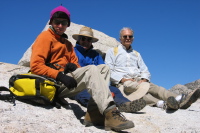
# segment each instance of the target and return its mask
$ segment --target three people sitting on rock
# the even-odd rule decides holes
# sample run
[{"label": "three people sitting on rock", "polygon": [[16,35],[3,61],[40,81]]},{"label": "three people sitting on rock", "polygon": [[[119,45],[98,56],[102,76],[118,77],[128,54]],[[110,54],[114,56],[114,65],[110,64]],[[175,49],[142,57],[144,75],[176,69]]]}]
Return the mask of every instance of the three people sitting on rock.
[{"label": "three people sitting on rock", "polygon": [[[73,36],[77,41],[78,43],[74,50],[73,46],[69,40],[67,40],[67,35],[64,33],[70,25],[70,13],[64,6],[59,6],[52,10],[50,14],[50,26],[47,31],[40,33],[32,46],[32,51],[30,63],[31,72],[38,75],[44,75],[54,79],[60,82],[62,86],[58,91],[58,98],[61,104],[65,104],[65,97],[72,97],[87,89],[87,91],[91,96],[88,102],[86,115],[83,123],[87,126],[94,125],[104,125],[106,130],[111,130],[120,131],[125,129],[134,128],[134,123],[126,119],[120,112],[117,107],[127,110],[134,112],[141,110],[145,105],[145,100],[147,104],[157,105],[159,107],[166,105],[168,109],[186,108],[196,101],[200,94],[200,90],[197,89],[187,96],[184,95],[178,96],[162,88],[150,83],[150,74],[139,53],[134,51],[131,47],[131,44],[134,38],[132,29],[124,28],[120,31],[120,38],[121,44],[115,49],[110,49],[106,55],[105,66],[104,62],[100,63],[87,64],[82,64],[80,57],[90,50],[92,50],[91,43],[97,41],[97,38],[93,37],[92,32],[88,33],[88,30],[84,30],[85,33]],[[111,71],[111,83],[119,88],[127,101],[122,104],[124,107],[120,107],[121,103],[117,105],[109,88],[110,78],[110,69]],[[95,58],[102,58],[95,52],[93,52]],[[49,63],[55,65],[56,69],[48,66]],[[90,45],[87,50],[87,48],[85,45]],[[83,50],[81,54],[80,48]],[[136,95],[134,94],[140,94],[140,96]],[[81,45],[78,44],[82,41]],[[89,60],[94,58],[88,58]],[[119,90],[116,87],[115,90]],[[77,54],[79,56],[78,60]],[[124,93],[125,90],[128,91]]]}]

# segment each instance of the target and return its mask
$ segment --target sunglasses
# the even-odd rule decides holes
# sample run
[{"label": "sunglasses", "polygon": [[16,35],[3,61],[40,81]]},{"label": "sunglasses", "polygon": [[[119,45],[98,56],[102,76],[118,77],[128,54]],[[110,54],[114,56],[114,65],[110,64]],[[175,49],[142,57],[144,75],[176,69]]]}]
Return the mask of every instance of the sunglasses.
[{"label": "sunglasses", "polygon": [[59,25],[62,24],[64,26],[68,25],[68,20],[55,19],[54,18],[53,22],[55,25]]},{"label": "sunglasses", "polygon": [[131,39],[134,37],[131,35],[125,35],[121,37],[125,38],[123,39],[127,39],[129,37]]},{"label": "sunglasses", "polygon": [[80,38],[82,41],[86,41],[91,42],[92,40],[92,38],[90,37],[81,36]]}]

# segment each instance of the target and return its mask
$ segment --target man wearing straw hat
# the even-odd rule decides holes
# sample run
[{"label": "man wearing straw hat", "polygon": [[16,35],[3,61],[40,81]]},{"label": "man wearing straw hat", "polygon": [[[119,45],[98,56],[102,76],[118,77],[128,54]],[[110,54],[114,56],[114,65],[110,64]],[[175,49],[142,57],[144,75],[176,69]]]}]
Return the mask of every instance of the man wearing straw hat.
[{"label": "man wearing straw hat", "polygon": [[[83,67],[89,65],[98,65],[105,64],[100,54],[94,50],[93,49],[93,44],[91,43],[94,43],[98,41],[98,39],[94,37],[92,29],[89,27],[85,27],[85,26],[81,28],[79,34],[75,34],[71,36],[78,42],[76,42],[76,46],[74,48],[77,56],[79,60],[78,60],[80,65]],[[132,101],[129,100],[122,95],[118,88],[114,87],[115,86],[110,86],[109,88],[113,95],[114,99],[115,102],[118,107],[119,111],[124,112],[133,113],[131,112],[136,112],[144,108],[146,104],[146,103],[143,99],[139,99]],[[87,107],[88,103],[89,100],[91,96],[90,95],[87,91],[88,90],[85,90],[71,98],[77,101],[82,105],[86,107]],[[110,77],[111,76],[107,76],[108,80],[109,82]],[[110,71],[108,71],[109,75],[110,75]]]}]

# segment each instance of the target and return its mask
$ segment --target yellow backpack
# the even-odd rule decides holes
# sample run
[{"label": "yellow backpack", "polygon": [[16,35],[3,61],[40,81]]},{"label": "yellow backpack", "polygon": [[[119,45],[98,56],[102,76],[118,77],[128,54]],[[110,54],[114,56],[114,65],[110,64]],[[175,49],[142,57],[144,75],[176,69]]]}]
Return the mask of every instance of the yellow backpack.
[{"label": "yellow backpack", "polygon": [[[11,78],[9,80],[9,89],[7,89],[10,93],[9,97],[12,98],[8,100],[11,100],[15,105],[15,100],[16,98],[23,99],[35,99],[39,98],[51,103],[54,99],[56,92],[56,88],[60,87],[59,86],[54,79],[46,77],[33,74],[29,73],[24,73],[26,74],[18,74],[11,76]],[[7,87],[0,87],[0,90],[4,90],[4,91],[6,90],[5,88]]]}]

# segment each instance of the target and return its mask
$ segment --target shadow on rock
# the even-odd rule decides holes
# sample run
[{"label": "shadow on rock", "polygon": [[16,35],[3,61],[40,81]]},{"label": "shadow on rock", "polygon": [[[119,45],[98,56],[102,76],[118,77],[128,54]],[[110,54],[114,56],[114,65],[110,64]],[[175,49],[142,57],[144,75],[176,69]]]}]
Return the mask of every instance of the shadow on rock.
[{"label": "shadow on rock", "polygon": [[178,110],[166,110],[166,113],[172,114],[170,113],[174,113]]},{"label": "shadow on rock", "polygon": [[[70,103],[69,104],[70,106],[74,113],[74,114],[78,120],[80,120],[81,123],[83,123],[83,119],[81,119],[85,114],[85,113],[78,104]],[[68,107],[68,109],[69,109],[69,108]]]},{"label": "shadow on rock", "polygon": [[33,106],[37,106],[47,109],[52,109],[54,106],[51,105],[51,103],[42,99],[15,99],[17,100],[24,103],[29,104]]}]

